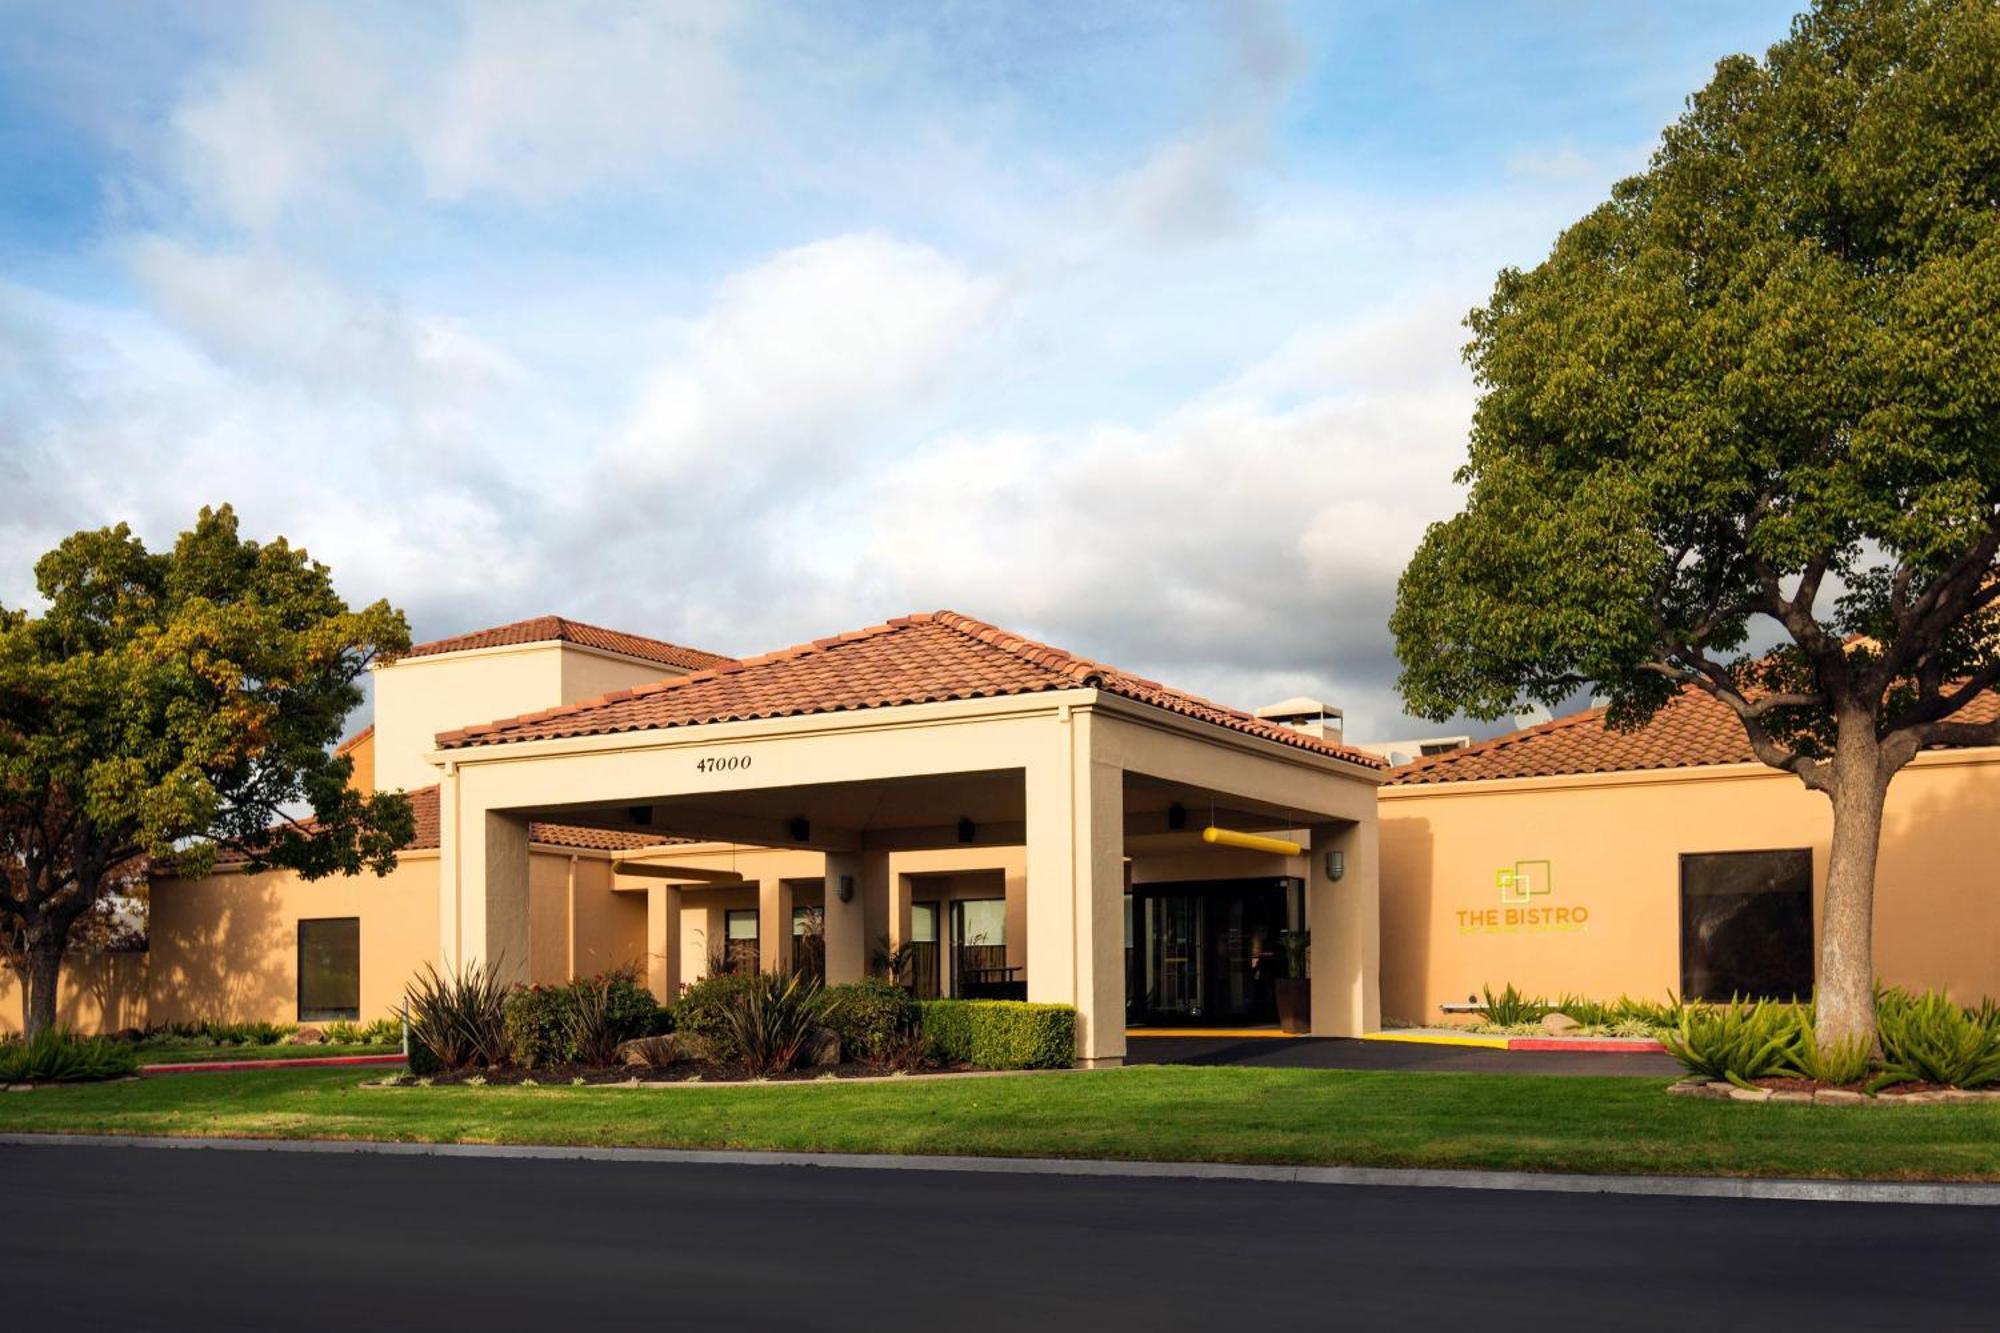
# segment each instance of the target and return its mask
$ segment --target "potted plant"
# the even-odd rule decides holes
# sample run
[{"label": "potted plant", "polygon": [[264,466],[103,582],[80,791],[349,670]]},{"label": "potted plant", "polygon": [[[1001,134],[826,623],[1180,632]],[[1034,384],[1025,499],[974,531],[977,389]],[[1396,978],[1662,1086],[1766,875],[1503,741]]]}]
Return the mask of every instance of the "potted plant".
[{"label": "potted plant", "polygon": [[1276,1006],[1281,1030],[1287,1033],[1307,1033],[1311,1029],[1309,968],[1310,964],[1310,931],[1287,930],[1280,933],[1279,943],[1284,975],[1274,980]]}]

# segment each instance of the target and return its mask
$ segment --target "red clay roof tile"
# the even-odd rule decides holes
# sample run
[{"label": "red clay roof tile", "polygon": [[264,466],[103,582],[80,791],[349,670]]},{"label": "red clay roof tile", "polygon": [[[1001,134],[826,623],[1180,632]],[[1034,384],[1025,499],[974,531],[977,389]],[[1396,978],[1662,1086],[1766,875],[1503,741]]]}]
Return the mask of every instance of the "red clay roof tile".
[{"label": "red clay roof tile", "polygon": [[415,645],[403,656],[416,657],[476,649],[561,641],[689,670],[698,670],[726,663],[729,658],[654,639],[595,626],[552,614]]},{"label": "red clay roof tile", "polygon": [[1373,768],[1386,767],[1378,757],[1252,716],[949,611],[912,616],[566,706],[439,734],[439,748],[597,735],[738,720],[786,717],[907,704],[1006,696],[1086,686],[1229,729]]},{"label": "red clay roof tile", "polygon": [[[1389,784],[1402,786],[1757,763],[1739,719],[1727,706],[1706,693],[1690,687],[1665,706],[1645,726],[1628,732],[1607,728],[1604,709],[1587,710],[1442,754],[1416,760],[1392,770]],[[2000,716],[2000,692],[1980,695],[1955,715],[1958,720],[1978,722]]]}]

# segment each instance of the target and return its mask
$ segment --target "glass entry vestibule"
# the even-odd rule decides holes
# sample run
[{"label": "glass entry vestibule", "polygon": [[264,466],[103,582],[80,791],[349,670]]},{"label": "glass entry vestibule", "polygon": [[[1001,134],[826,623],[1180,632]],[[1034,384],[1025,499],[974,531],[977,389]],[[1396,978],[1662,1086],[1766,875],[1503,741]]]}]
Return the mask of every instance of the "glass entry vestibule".
[{"label": "glass entry vestibule", "polygon": [[1136,884],[1126,898],[1127,1020],[1140,1025],[1252,1025],[1276,1022],[1275,982],[1282,974],[1281,933],[1303,926],[1305,885],[1298,878],[1276,878]]}]

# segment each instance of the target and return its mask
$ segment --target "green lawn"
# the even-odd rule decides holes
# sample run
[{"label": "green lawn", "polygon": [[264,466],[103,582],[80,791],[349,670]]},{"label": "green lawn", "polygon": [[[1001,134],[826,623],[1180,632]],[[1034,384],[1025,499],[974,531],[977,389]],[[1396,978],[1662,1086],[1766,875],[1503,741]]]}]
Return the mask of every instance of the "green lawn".
[{"label": "green lawn", "polygon": [[2000,1180],[2000,1105],[1853,1108],[1723,1103],[1665,1096],[1663,1080],[1175,1067],[1145,1067],[1093,1073],[859,1085],[809,1084],[657,1090],[471,1087],[364,1090],[356,1070],[310,1070],[179,1076],[0,1095],[0,1130],[1017,1155],[1654,1173],[1706,1173],[1867,1178]]},{"label": "green lawn", "polygon": [[260,1046],[229,1046],[161,1044],[139,1046],[136,1052],[141,1065],[250,1060],[296,1059],[397,1053],[401,1047],[386,1045],[304,1045],[276,1044]]}]

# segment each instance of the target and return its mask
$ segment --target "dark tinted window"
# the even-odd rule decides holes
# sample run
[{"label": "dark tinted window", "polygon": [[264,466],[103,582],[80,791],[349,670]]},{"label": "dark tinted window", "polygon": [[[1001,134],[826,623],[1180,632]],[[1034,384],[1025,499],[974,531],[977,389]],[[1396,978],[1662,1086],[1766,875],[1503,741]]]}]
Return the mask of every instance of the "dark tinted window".
[{"label": "dark tinted window", "polygon": [[1809,997],[1814,983],[1811,852],[1795,850],[1684,855],[1681,862],[1682,996],[1691,1000],[1727,1001],[1733,997],[1789,999]]},{"label": "dark tinted window", "polygon": [[358,918],[302,920],[298,923],[298,1019],[303,1022],[359,1018],[360,979]]}]

